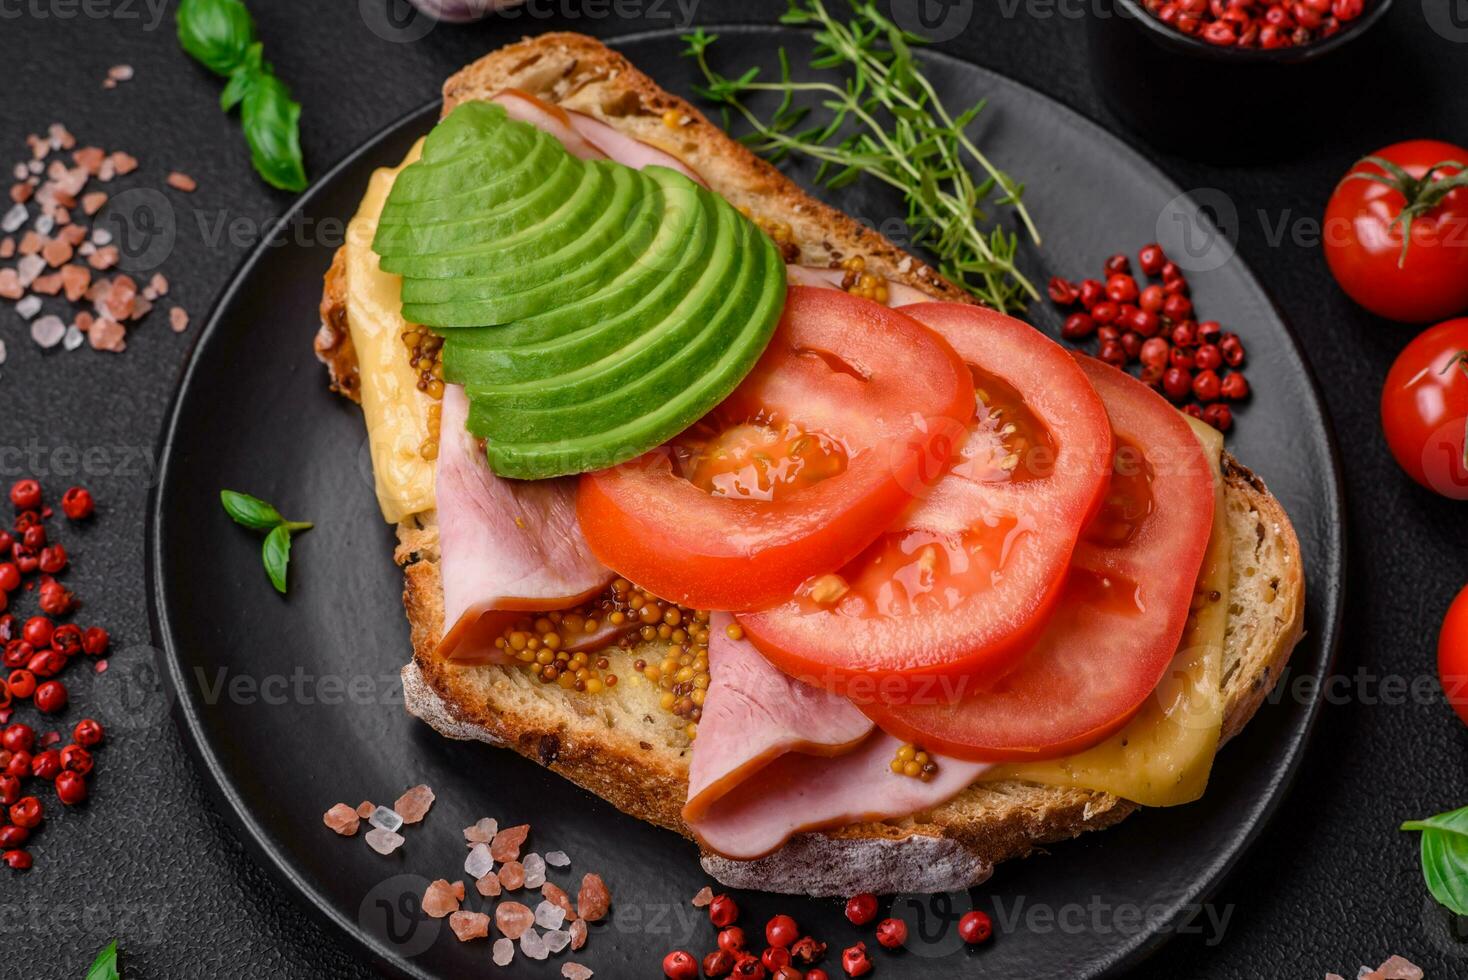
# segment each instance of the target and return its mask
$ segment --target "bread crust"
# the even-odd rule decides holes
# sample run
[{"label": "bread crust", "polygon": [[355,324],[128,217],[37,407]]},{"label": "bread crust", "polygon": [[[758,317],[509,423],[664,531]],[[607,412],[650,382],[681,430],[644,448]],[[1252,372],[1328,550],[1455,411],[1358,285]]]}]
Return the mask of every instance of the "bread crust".
[{"label": "bread crust", "polygon": [[[830,265],[860,254],[868,270],[911,286],[937,299],[972,302],[972,297],[871,229],[813,198],[706,119],[694,106],[662,89],[613,50],[582,34],[551,33],[499,49],[453,75],[444,86],[445,113],[461,102],[515,87],[592,116],[684,160],[716,190],[762,223],[787,223],[799,253],[786,258],[810,265]],[[498,667],[449,667],[434,656],[444,617],[435,516],[429,512],[400,523],[395,559],[404,570],[404,601],[415,655],[403,671],[407,709],[446,736],[505,746],[559,773],[631,815],[692,838],[679,813],[687,789],[687,756],[576,709],[570,696],[528,699],[515,692],[515,671]],[[705,854],[704,868],[731,887],[821,895],[952,890],[979,883],[1002,861],[1027,855],[1046,845],[1114,825],[1138,808],[1114,794],[1012,781],[977,784],[947,803],[900,821],[861,824],[797,837],[774,856],[747,863]],[[1238,733],[1263,702],[1301,636],[1305,589],[1298,542],[1284,509],[1255,475],[1225,453],[1224,474],[1232,544],[1234,597],[1226,639],[1224,742]],[[333,389],[359,401],[356,360],[346,322],[341,252],[325,277],[316,352],[328,369]]]}]

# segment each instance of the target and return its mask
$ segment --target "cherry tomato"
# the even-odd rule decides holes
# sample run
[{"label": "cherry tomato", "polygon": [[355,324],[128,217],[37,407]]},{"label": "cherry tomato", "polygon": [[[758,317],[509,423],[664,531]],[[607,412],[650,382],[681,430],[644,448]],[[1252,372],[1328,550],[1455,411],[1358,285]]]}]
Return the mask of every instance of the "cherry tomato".
[{"label": "cherry tomato", "polygon": [[711,415],[670,444],[624,465],[583,476],[578,496],[578,517],[591,549],[605,564],[659,596],[702,609],[753,610],[787,599],[809,578],[838,569],[859,554],[941,475],[975,409],[973,385],[965,364],[943,339],[905,314],[837,290],[793,286],[778,330],[752,373]]},{"label": "cherry tomato", "polygon": [[862,705],[884,731],[932,750],[978,761],[1059,757],[1085,748],[1120,728],[1151,695],[1173,659],[1189,613],[1197,577],[1212,530],[1215,492],[1211,468],[1189,424],[1161,397],[1126,374],[1088,358],[1080,362],[1105,403],[1117,436],[1115,470],[1103,509],[1090,524],[1075,551],[1060,602],[1025,660],[993,688],[954,700],[902,705]]},{"label": "cherry tomato", "polygon": [[[1414,140],[1391,145],[1356,163],[1334,191],[1326,208],[1323,241],[1327,262],[1340,287],[1361,306],[1388,319],[1418,323],[1444,318],[1468,310],[1468,170],[1468,149],[1434,140]],[[1414,203],[1422,210],[1411,213],[1410,244],[1404,251],[1402,211]],[[1451,160],[1458,165],[1432,169]]]},{"label": "cherry tomato", "polygon": [[1438,666],[1440,678],[1447,699],[1464,723],[1468,725],[1468,587],[1464,587],[1450,606],[1443,623],[1439,638],[1438,651]]},{"label": "cherry tomato", "polygon": [[1468,466],[1465,462],[1465,431],[1468,427],[1468,361],[1459,359],[1468,356],[1468,318],[1459,318],[1428,329],[1405,347],[1390,369],[1381,396],[1381,420],[1387,444],[1399,465],[1418,483],[1450,499],[1468,500]]},{"label": "cherry tomato", "polygon": [[953,465],[931,494],[839,573],[806,584],[794,599],[771,609],[738,617],[746,633],[767,657],[785,672],[858,700],[905,701],[929,689],[935,674],[997,675],[1010,667],[1041,628],[1057,595],[1079,534],[1095,511],[1108,482],[1112,438],[1104,406],[1082,370],[1065,350],[1022,321],[965,304],[930,303],[904,307],[903,311],[940,333],[968,363],[982,406]]}]

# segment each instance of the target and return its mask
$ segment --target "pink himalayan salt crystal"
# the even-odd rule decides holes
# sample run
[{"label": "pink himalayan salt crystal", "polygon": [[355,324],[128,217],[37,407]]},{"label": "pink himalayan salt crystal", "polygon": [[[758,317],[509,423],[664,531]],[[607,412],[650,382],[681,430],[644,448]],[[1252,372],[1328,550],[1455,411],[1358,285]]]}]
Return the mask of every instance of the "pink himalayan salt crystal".
[{"label": "pink himalayan salt crystal", "polygon": [[186,330],[190,322],[188,312],[181,307],[174,306],[170,311],[169,316],[171,329],[176,333],[180,333]]},{"label": "pink himalayan salt crystal", "polygon": [[464,942],[474,939],[487,938],[489,934],[490,920],[488,914],[477,912],[455,911],[449,916],[449,923],[451,928],[460,942]]},{"label": "pink himalayan salt crystal", "polygon": [[713,895],[712,891],[710,887],[705,886],[695,895],[691,901],[692,905],[697,908],[703,908],[708,906],[712,903]]},{"label": "pink himalayan salt crystal", "polygon": [[466,843],[471,845],[479,843],[488,844],[493,840],[498,831],[497,822],[491,818],[481,818],[472,826],[464,828],[463,832]]},{"label": "pink himalayan salt crystal", "polygon": [[398,798],[392,808],[402,817],[405,824],[415,824],[421,821],[428,811],[436,798],[433,792],[427,785],[417,785],[408,790]]},{"label": "pink himalayan salt crystal", "polygon": [[602,878],[596,874],[589,873],[584,876],[578,895],[577,911],[579,918],[589,921],[600,921],[607,913],[611,898],[610,894]]},{"label": "pink himalayan salt crystal", "polygon": [[573,905],[567,893],[553,882],[545,882],[542,887],[541,892],[544,898],[560,908],[566,913],[567,920],[575,920],[577,916]]},{"label": "pink himalayan salt crystal", "polygon": [[452,886],[456,899],[462,902],[465,896],[466,892],[465,886],[463,880],[456,880]]},{"label": "pink himalayan salt crystal", "polygon": [[575,963],[565,963],[562,968],[562,977],[566,980],[589,980],[593,975],[593,971],[583,965]]},{"label": "pink himalayan salt crystal", "polygon": [[1374,971],[1370,971],[1363,967],[1360,975],[1360,980],[1424,980],[1424,971],[1419,967],[1399,955],[1394,955],[1384,962]]},{"label": "pink himalayan salt crystal", "polygon": [[584,947],[587,941],[588,935],[588,928],[584,920],[578,918],[571,922],[568,930],[571,936],[570,947],[573,951],[577,951]]},{"label": "pink himalayan salt crystal", "polygon": [[500,967],[506,966],[513,960],[515,947],[513,941],[506,938],[501,938],[495,941],[493,948],[493,962]]},{"label": "pink himalayan salt crystal", "polygon": [[491,844],[491,854],[496,862],[505,862],[518,859],[522,845],[528,836],[530,829],[529,824],[523,824],[498,831]]},{"label": "pink himalayan salt crystal", "polygon": [[363,800],[357,807],[355,812],[361,819],[367,819],[372,815],[376,808],[375,804],[370,801]]},{"label": "pink himalayan salt crystal", "polygon": [[459,909],[459,900],[455,896],[453,887],[444,879],[439,879],[432,882],[425,891],[422,901],[423,912],[433,918],[442,918]]},{"label": "pink himalayan salt crystal", "polygon": [[504,901],[497,906],[495,913],[495,923],[502,935],[511,940],[517,940],[534,925],[534,913],[530,908],[518,902]]},{"label": "pink himalayan salt crystal", "polygon": [[476,888],[483,897],[498,897],[502,892],[502,886],[496,873],[491,871],[476,880]]},{"label": "pink himalayan salt crystal", "polygon": [[324,814],[323,819],[324,824],[338,834],[344,836],[352,836],[357,833],[360,825],[360,819],[355,811],[349,805],[338,803],[332,807]]},{"label": "pink himalayan salt crystal", "polygon": [[95,321],[87,333],[89,342],[92,348],[100,351],[121,352],[126,348],[126,329],[123,325],[112,319],[104,317]]},{"label": "pink himalayan salt crystal", "polygon": [[401,835],[383,828],[374,827],[367,832],[364,838],[369,846],[378,853],[385,856],[390,854],[402,846],[405,840]]},{"label": "pink himalayan salt crystal", "polygon": [[502,866],[498,873],[501,885],[508,890],[516,890],[522,887],[525,881],[525,871],[523,865],[517,861],[509,861]]}]

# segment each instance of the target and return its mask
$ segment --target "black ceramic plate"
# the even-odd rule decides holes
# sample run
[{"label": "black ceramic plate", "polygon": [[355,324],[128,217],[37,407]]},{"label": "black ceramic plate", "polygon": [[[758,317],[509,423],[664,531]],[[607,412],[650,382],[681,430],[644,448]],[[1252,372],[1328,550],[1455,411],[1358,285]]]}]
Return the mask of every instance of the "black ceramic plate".
[{"label": "black ceramic plate", "polygon": [[[428,105],[354,153],[299,201],[291,228],[317,229],[261,249],[245,264],[203,333],[176,400],[148,531],[155,624],[181,726],[228,813],[257,856],[382,967],[413,978],[483,975],[490,971],[487,943],[459,944],[443,921],[421,918],[415,901],[431,878],[462,878],[462,828],[482,815],[534,824],[533,849],[567,851],[576,863],[551,878],[566,885],[595,869],[613,886],[616,910],[577,958],[609,977],[653,976],[664,950],[712,948],[713,933],[687,901],[706,882],[692,844],[629,817],[510,752],[441,738],[403,712],[396,675],[409,650],[391,533],[375,508],[359,410],[330,392],[311,351],[321,280],[337,241],[330,228],[352,215],[373,167],[394,163],[436,117]],[[1029,183],[1028,202],[1047,237],[1043,252],[1026,247],[1023,262],[1033,277],[1097,270],[1106,254],[1159,238],[1175,257],[1186,256],[1199,307],[1247,337],[1255,395],[1230,443],[1234,452],[1268,481],[1299,529],[1309,581],[1307,637],[1291,664],[1295,674],[1323,674],[1336,636],[1343,570],[1342,501],[1335,450],[1315,385],[1286,326],[1255,278],[1217,242],[1206,250],[1195,205],[1146,160],[1095,125],[1041,95],[972,65],[934,56],[931,77],[952,106],[987,95],[983,142],[998,162]],[[1206,798],[1188,807],[1139,813],[1113,830],[1054,847],[1049,855],[1007,865],[971,896],[899,896],[894,905],[913,925],[912,951],[881,959],[885,978],[963,975],[1086,978],[1120,973],[1181,926],[1211,930],[1208,917],[1193,913],[1262,828],[1299,762],[1316,706],[1281,698],[1220,754]],[[333,802],[391,801],[406,787],[421,781],[436,789],[438,802],[401,851],[386,859],[323,828],[320,815]],[[274,593],[261,570],[258,537],[230,523],[217,503],[220,487],[250,491],[317,525],[297,542],[288,599]],[[785,910],[838,949],[858,938],[836,902],[741,894],[750,924]],[[693,77],[675,36],[650,34],[621,43],[632,60],[673,91],[689,92]],[[725,59],[769,58],[779,42],[804,48],[804,34],[729,30],[717,51]],[[963,950],[951,922],[971,901],[993,913],[1000,935],[983,950]],[[876,224],[903,213],[894,201],[851,187],[833,203]],[[557,977],[566,953],[547,965],[516,958],[510,977]],[[1039,302],[1034,314],[1053,331],[1055,314]]]}]

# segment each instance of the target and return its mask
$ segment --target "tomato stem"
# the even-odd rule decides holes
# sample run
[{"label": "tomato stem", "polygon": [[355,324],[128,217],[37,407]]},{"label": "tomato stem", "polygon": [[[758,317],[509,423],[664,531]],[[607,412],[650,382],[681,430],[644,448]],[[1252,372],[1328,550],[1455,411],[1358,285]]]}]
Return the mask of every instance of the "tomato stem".
[{"label": "tomato stem", "polygon": [[[1420,178],[1413,177],[1409,172],[1394,162],[1379,156],[1370,155],[1363,158],[1356,164],[1370,163],[1380,168],[1385,173],[1352,172],[1345,178],[1370,180],[1395,190],[1407,201],[1392,225],[1401,225],[1403,241],[1397,267],[1403,268],[1411,241],[1410,234],[1413,221],[1437,208],[1449,193],[1461,187],[1468,187],[1468,168],[1463,163],[1452,160],[1441,161],[1428,168]],[[1457,173],[1439,178],[1438,172],[1446,168],[1453,168]]]}]

